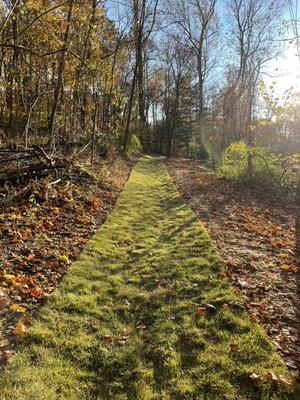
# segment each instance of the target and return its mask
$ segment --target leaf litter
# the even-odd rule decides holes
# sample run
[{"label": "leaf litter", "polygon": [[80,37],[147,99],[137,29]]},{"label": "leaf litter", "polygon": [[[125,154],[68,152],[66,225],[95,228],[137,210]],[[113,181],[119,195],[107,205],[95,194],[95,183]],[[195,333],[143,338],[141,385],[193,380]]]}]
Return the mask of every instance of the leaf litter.
[{"label": "leaf litter", "polygon": [[[208,230],[214,242],[225,262],[225,274],[236,288],[244,297],[244,303],[239,306],[246,308],[253,320],[262,324],[277,349],[283,357],[287,366],[295,377],[299,377],[300,357],[299,334],[299,318],[297,314],[299,303],[297,292],[297,282],[299,275],[295,244],[295,229],[296,207],[293,197],[288,195],[276,197],[261,187],[254,186],[250,188],[240,183],[227,181],[218,178],[214,172],[198,163],[184,159],[173,159],[166,162],[167,168],[177,187],[187,202],[195,211]],[[271,372],[268,377],[258,377],[252,376],[252,380],[257,382],[269,380],[280,381],[282,377],[274,377]]]},{"label": "leaf litter", "polygon": [[[0,207],[0,371],[3,369],[10,357],[15,351],[37,311],[57,286],[68,270],[71,263],[77,259],[87,241],[105,220],[113,208],[118,196],[127,180],[134,163],[119,159],[113,162],[100,160],[95,165],[95,172],[105,171],[105,181],[92,179],[86,173],[81,176],[68,174],[54,185],[50,183],[56,178],[50,175],[42,179],[29,182],[32,188],[30,196],[22,199],[17,203]],[[9,191],[14,192],[15,188],[11,187]],[[16,190],[21,190],[19,184]]]}]

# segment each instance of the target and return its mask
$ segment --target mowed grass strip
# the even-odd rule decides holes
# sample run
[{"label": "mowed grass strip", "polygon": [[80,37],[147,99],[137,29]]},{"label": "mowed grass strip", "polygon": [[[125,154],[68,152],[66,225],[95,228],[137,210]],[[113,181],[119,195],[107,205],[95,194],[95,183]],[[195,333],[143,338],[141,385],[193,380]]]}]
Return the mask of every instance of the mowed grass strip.
[{"label": "mowed grass strip", "polygon": [[184,203],[166,172],[162,158],[143,157],[138,163],[117,203],[115,210],[89,244],[66,278],[41,310],[18,352],[12,359],[0,382],[0,398],[7,400],[151,400],[205,400],[297,399],[296,390],[269,381],[256,386],[249,377],[253,373],[263,376],[271,372],[288,376],[283,363],[271,345],[261,327],[251,322],[243,309],[234,305],[241,300],[222,275],[222,264],[206,231],[194,214]]}]

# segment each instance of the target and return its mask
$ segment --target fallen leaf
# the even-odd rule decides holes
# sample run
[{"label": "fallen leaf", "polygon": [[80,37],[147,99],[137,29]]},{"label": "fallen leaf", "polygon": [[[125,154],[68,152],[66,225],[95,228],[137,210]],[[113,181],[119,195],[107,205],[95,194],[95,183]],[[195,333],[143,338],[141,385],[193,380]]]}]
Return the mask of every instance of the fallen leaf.
[{"label": "fallen leaf", "polygon": [[1,298],[0,301],[0,308],[4,308],[9,304],[9,300],[5,298]]},{"label": "fallen leaf", "polygon": [[274,382],[278,382],[278,378],[272,371],[268,373],[265,377],[266,380]]},{"label": "fallen leaf", "polygon": [[15,281],[16,277],[15,275],[9,274],[4,274],[3,277],[4,280],[9,281]]},{"label": "fallen leaf", "polygon": [[205,313],[206,309],[206,307],[197,307],[195,310],[195,311],[196,316],[201,316]]},{"label": "fallen leaf", "polygon": [[239,352],[241,352],[241,349],[239,344],[235,342],[230,342],[229,344],[232,350]]},{"label": "fallen leaf", "polygon": [[60,256],[59,259],[61,261],[66,263],[69,262],[69,258],[68,255],[64,254]]},{"label": "fallen leaf", "polygon": [[258,384],[262,382],[263,381],[263,377],[262,376],[255,373],[254,373],[250,375],[250,377],[255,384]]},{"label": "fallen leaf", "polygon": [[105,335],[104,338],[106,340],[109,342],[113,342],[114,340],[114,338],[113,337],[109,335]]},{"label": "fallen leaf", "polygon": [[290,380],[286,379],[283,375],[279,375],[278,378],[279,382],[286,386],[292,386],[293,382]]},{"label": "fallen leaf", "polygon": [[44,291],[40,288],[35,288],[30,291],[30,295],[35,298],[43,298],[44,296]]},{"label": "fallen leaf", "polygon": [[0,348],[3,348],[9,346],[9,341],[4,339],[5,340],[0,340]]},{"label": "fallen leaf", "polygon": [[290,268],[291,267],[287,264],[282,264],[280,267],[281,270],[284,271],[288,271]]},{"label": "fallen leaf", "polygon": [[27,241],[30,236],[31,236],[31,232],[32,232],[30,228],[27,228],[21,232],[20,236],[23,241]]},{"label": "fallen leaf", "polygon": [[10,310],[14,312],[22,313],[26,312],[26,308],[25,308],[18,304],[13,304],[10,306]]},{"label": "fallen leaf", "polygon": [[14,333],[18,338],[22,338],[24,335],[26,331],[26,327],[22,321],[19,321],[16,325],[14,329]]},{"label": "fallen leaf", "polygon": [[7,350],[3,352],[2,355],[2,361],[6,363],[8,361],[12,354],[12,352],[8,350]]}]

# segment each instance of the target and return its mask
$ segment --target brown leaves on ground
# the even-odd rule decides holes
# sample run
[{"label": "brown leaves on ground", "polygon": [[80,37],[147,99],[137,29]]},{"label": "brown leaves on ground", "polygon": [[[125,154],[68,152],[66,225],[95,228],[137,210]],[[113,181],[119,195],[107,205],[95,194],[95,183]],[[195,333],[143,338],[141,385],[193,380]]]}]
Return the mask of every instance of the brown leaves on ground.
[{"label": "brown leaves on ground", "polygon": [[254,373],[250,375],[250,379],[252,380],[255,385],[259,385],[264,382],[268,382],[267,381],[276,383],[279,385],[288,386],[292,386],[293,384],[293,382],[282,375],[276,375],[274,372],[270,371],[267,375],[263,376],[259,375]]},{"label": "brown leaves on ground", "polygon": [[295,222],[296,208],[292,198],[287,196],[274,198],[264,187],[256,187],[248,188],[244,185],[223,180],[217,178],[214,172],[193,161],[182,159],[175,159],[167,162],[168,169],[177,187],[188,203],[196,212],[207,228],[226,264],[225,275],[229,278],[239,292],[243,293],[245,300],[243,306],[247,309],[252,319],[261,323],[284,358],[288,367],[295,375],[299,374],[300,357],[299,340],[299,322],[296,311],[298,305],[296,276],[300,273],[296,262],[295,235]]},{"label": "brown leaves on ground", "polygon": [[[71,176],[67,176],[54,186],[48,183],[55,180],[53,176],[39,181],[30,183],[34,189],[29,198],[23,199],[21,203],[0,209],[0,368],[5,364],[24,335],[32,319],[32,316],[59,283],[67,271],[72,261],[76,260],[86,242],[105,220],[112,208],[129,175],[132,165],[128,162],[120,160],[114,163],[104,162],[105,171],[109,171],[104,187],[94,181]],[[103,162],[98,168],[103,167]]]}]

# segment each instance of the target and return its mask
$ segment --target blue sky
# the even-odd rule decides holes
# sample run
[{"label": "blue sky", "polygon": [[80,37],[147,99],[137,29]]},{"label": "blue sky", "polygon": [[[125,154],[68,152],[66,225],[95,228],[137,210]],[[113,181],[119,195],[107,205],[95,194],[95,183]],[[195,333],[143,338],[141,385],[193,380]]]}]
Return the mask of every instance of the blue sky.
[{"label": "blue sky", "polygon": [[[294,45],[290,44],[282,54],[269,62],[265,67],[266,75],[264,75],[264,80],[267,85],[274,85],[275,81],[275,87],[279,94],[283,93],[287,89],[293,86],[295,90],[300,92],[300,62],[296,55]],[[225,5],[227,0],[217,0],[217,9],[220,22],[223,27],[223,36],[226,31],[227,25]],[[106,3],[109,16],[115,20],[116,17],[115,7],[119,0],[108,0]],[[225,57],[221,58],[219,57],[220,62],[219,67],[215,72],[216,75],[222,72],[225,60]],[[288,12],[284,16],[287,20],[289,17]],[[225,41],[223,41],[223,46],[225,46]],[[275,0],[279,2],[284,0]],[[229,49],[227,47],[226,51],[227,53]],[[124,7],[122,11],[124,13]],[[224,57],[224,52],[222,54]],[[121,4],[122,0],[120,0]]]}]

